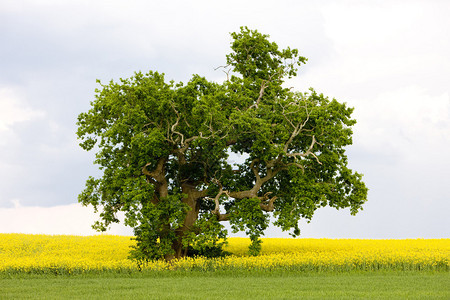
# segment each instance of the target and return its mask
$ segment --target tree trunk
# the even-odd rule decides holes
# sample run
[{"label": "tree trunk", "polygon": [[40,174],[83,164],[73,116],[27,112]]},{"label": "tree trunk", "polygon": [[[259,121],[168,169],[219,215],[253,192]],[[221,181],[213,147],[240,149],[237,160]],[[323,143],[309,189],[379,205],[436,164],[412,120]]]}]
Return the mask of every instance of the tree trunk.
[{"label": "tree trunk", "polygon": [[185,219],[182,227],[176,231],[177,239],[173,242],[172,247],[175,253],[172,258],[168,257],[169,260],[175,258],[177,259],[186,256],[187,252],[187,248],[183,247],[183,238],[187,232],[191,230],[198,217],[200,207],[199,206],[198,200],[201,195],[194,187],[188,184],[182,184],[182,192],[188,196],[183,198],[183,202],[189,206],[190,210],[187,211]]}]

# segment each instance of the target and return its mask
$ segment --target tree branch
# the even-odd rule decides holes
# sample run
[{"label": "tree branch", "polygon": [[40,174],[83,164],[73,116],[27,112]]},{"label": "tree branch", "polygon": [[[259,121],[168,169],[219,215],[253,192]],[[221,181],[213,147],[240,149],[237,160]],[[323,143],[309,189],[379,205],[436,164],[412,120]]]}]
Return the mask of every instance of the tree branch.
[{"label": "tree branch", "polygon": [[[164,168],[167,161],[167,157],[161,157],[158,161],[154,170],[152,171],[148,171],[147,167],[151,165],[152,165],[152,163],[148,163],[142,167],[142,173],[147,176],[147,180],[154,185],[157,190],[159,194],[159,197],[164,197],[168,196],[168,183],[165,175],[165,170]],[[153,199],[152,202],[155,201],[157,202],[157,200]]]},{"label": "tree branch", "polygon": [[[227,76],[227,81],[229,81],[229,73],[231,72],[231,68],[230,67],[227,71],[223,70],[222,70]],[[228,65],[216,67],[214,70],[215,71],[219,69],[220,68],[221,68],[225,69],[229,67],[230,66],[228,63]]]},{"label": "tree branch", "polygon": [[265,89],[266,89],[273,80],[274,76],[275,78],[275,80],[283,76],[283,68],[279,68],[274,74],[268,76],[270,77],[266,80],[262,80],[261,86],[260,90],[259,95],[255,103],[251,105],[248,109],[255,108],[253,107],[258,108],[258,106],[264,94]]},{"label": "tree branch", "polygon": [[[178,125],[181,118],[180,114],[178,112],[175,107],[173,103],[171,103],[171,105],[177,116],[177,120],[176,121],[171,127],[171,132],[180,136],[181,140],[180,144],[184,144],[184,135],[181,133],[175,130]],[[178,143],[171,136],[170,139],[170,141],[174,144]]]},{"label": "tree branch", "polygon": [[297,157],[307,157],[308,155],[312,155],[316,160],[318,163],[322,165],[315,153],[312,150],[314,146],[317,142],[314,135],[313,134],[311,144],[307,151],[303,153],[287,153],[285,154],[289,157],[299,158]]},{"label": "tree branch", "polygon": [[217,194],[214,198],[207,197],[207,199],[212,200],[215,202],[215,209],[210,212],[218,217],[216,218],[220,221],[228,221],[229,219],[229,214],[221,214],[220,211],[220,204],[219,200],[221,196],[225,194],[228,198],[229,196],[229,195],[228,191],[224,191],[223,188],[218,180],[215,180],[220,186],[219,192]]},{"label": "tree branch", "polygon": [[306,118],[304,122],[300,122],[296,125],[290,120],[288,118],[286,113],[285,112],[285,107],[283,107],[283,111],[282,114],[286,121],[292,126],[294,130],[293,130],[291,135],[288,140],[285,144],[284,148],[284,152],[287,153],[288,151],[289,146],[292,142],[294,138],[298,136],[303,130],[304,126],[306,126],[307,122],[309,121],[310,113],[306,104],[305,102],[305,104]]},{"label": "tree branch", "polygon": [[261,178],[260,177],[258,167],[255,167],[255,163],[259,162],[259,159],[255,159],[251,161],[250,168],[254,174],[256,178],[256,182],[260,181]]},{"label": "tree branch", "polygon": [[260,204],[261,209],[262,209],[267,212],[272,212],[274,209],[274,201],[279,197],[275,196],[273,197],[269,200],[267,204],[261,203]]},{"label": "tree branch", "polygon": [[159,183],[162,183],[166,181],[165,173],[164,170],[164,166],[167,161],[167,157],[160,157],[158,161],[156,167],[153,171],[149,171],[148,172],[147,167],[152,165],[152,163],[148,163],[142,167],[142,173],[147,176]]},{"label": "tree branch", "polygon": [[251,105],[248,109],[255,108],[253,107],[258,108],[258,106],[264,94],[264,90],[268,87],[268,83],[270,82],[270,78],[269,80],[263,80],[261,86],[260,90],[259,95],[255,103]]}]

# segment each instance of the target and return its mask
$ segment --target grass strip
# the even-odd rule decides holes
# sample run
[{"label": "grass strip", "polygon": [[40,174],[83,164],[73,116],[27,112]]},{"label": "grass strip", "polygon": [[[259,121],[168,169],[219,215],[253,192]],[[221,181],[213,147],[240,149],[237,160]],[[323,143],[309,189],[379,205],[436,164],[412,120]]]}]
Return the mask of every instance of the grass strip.
[{"label": "grass strip", "polygon": [[381,272],[357,272],[337,273],[329,272],[319,273],[315,272],[305,273],[288,272],[284,273],[276,272],[236,274],[220,272],[169,272],[130,274],[117,274],[111,273],[71,276],[31,275],[0,279],[0,299],[87,299],[121,299],[125,298],[142,299],[250,299],[340,299],[344,298],[371,299],[450,299],[450,272]]}]

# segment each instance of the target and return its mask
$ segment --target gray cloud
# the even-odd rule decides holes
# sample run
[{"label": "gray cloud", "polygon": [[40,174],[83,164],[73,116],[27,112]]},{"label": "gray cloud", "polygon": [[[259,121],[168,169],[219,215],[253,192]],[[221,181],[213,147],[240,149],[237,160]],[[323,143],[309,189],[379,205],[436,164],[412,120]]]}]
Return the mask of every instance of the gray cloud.
[{"label": "gray cloud", "polygon": [[[214,67],[223,65],[230,41],[229,33],[245,25],[268,34],[282,47],[289,46],[297,48],[310,60],[300,71],[298,78],[287,83],[301,91],[313,86],[319,91],[355,107],[358,123],[355,128],[354,146],[349,147],[349,161],[354,169],[363,173],[370,189],[368,202],[364,211],[352,218],[347,211],[320,210],[311,223],[303,225],[303,235],[317,237],[444,237],[450,224],[443,214],[450,209],[444,188],[450,163],[445,153],[450,147],[449,59],[450,45],[448,34],[450,5],[443,1],[412,2],[392,1],[380,4],[368,2],[337,4],[333,2],[285,1],[275,4],[271,1],[232,1],[218,3],[209,1],[63,1],[4,1],[0,9],[0,92],[0,115],[0,134],[0,207],[11,210],[15,200],[25,207],[48,207],[74,204],[88,175],[99,174],[93,163],[93,154],[84,152],[78,147],[75,135],[77,114],[89,109],[89,102],[94,98],[95,78],[104,81],[131,76],[134,71],[156,70],[166,73],[167,78],[186,82],[194,72],[220,82],[224,75]],[[279,231],[273,230],[269,234],[280,235]]]}]

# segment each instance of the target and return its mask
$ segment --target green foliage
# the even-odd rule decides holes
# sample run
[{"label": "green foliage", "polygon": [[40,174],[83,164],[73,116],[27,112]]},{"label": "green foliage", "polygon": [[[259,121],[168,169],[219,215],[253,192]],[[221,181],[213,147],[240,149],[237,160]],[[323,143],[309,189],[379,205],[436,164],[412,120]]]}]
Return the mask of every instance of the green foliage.
[{"label": "green foliage", "polygon": [[140,264],[157,259],[161,259],[168,255],[173,254],[172,244],[177,240],[176,231],[182,227],[186,212],[189,208],[179,199],[184,196],[182,195],[164,197],[157,204],[147,203],[140,209],[138,213],[139,217],[138,224],[134,229],[136,244],[130,252],[130,258],[135,260]]},{"label": "green foliage", "polygon": [[[353,109],[312,89],[306,93],[295,92],[283,86],[284,79],[296,76],[298,67],[307,60],[295,49],[281,49],[265,35],[244,27],[239,32],[231,34],[233,40],[225,69],[229,78],[221,84],[208,81],[199,75],[193,75],[191,80],[185,84],[165,81],[164,74],[151,71],[145,74],[138,72],[130,78],[100,85],[89,112],[79,114],[77,134],[83,149],[96,151],[96,163],[104,173],[101,178],[89,178],[78,200],[84,205],[91,205],[100,212],[100,219],[94,227],[104,231],[110,224],[118,222],[117,212],[125,212],[125,224],[134,228],[138,244],[132,255],[136,259],[147,259],[179,257],[191,252],[220,248],[227,234],[220,222],[229,220],[233,231],[245,231],[252,240],[250,252],[257,255],[260,248],[259,238],[268,227],[270,214],[276,218],[274,224],[296,236],[300,234],[298,223],[301,218],[310,220],[318,207],[350,208],[353,215],[360,210],[367,197],[367,189],[360,174],[348,169],[345,147],[352,144],[352,127],[356,122],[351,116]],[[236,163],[230,162],[240,155],[244,158]]]},{"label": "green foliage", "polygon": [[186,233],[183,239],[183,247],[187,250],[187,254],[190,256],[221,257],[227,254],[222,248],[227,244],[227,232],[224,227],[213,214],[208,213],[202,215],[198,218],[190,231]]},{"label": "green foliage", "polygon": [[244,231],[250,237],[251,241],[249,248],[249,255],[258,255],[262,247],[261,244],[262,242],[259,237],[263,235],[265,230],[269,225],[269,215],[262,210],[260,206],[261,201],[257,198],[245,198],[239,201],[236,201],[229,211],[231,211],[230,222],[233,233],[236,233],[240,231]]},{"label": "green foliage", "polygon": [[206,245],[200,248],[195,248],[191,246],[188,246],[187,255],[188,256],[194,257],[196,256],[200,256],[208,258],[218,258],[227,256],[231,255],[231,253],[223,250],[223,245],[219,244],[218,245],[208,246]]}]

